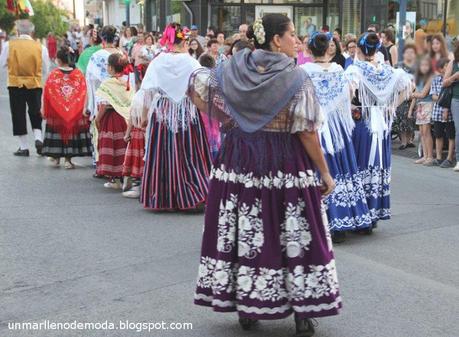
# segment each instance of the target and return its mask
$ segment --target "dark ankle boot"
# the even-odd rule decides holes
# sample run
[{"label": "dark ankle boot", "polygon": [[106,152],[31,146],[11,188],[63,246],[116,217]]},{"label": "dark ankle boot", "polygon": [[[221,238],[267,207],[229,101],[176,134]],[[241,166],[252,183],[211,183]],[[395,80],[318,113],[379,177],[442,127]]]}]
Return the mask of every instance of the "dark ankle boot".
[{"label": "dark ankle boot", "polygon": [[341,243],[345,241],[346,237],[346,233],[343,231],[334,231],[332,232],[331,233],[332,242],[334,243]]},{"label": "dark ankle boot", "polygon": [[298,318],[296,314],[295,317],[296,332],[295,336],[298,337],[311,337],[314,335],[315,331],[314,326],[312,320],[307,318],[303,319]]},{"label": "dark ankle boot", "polygon": [[259,321],[247,318],[240,317],[239,320],[239,324],[241,325],[242,329],[248,331],[248,330],[252,330],[257,323]]}]

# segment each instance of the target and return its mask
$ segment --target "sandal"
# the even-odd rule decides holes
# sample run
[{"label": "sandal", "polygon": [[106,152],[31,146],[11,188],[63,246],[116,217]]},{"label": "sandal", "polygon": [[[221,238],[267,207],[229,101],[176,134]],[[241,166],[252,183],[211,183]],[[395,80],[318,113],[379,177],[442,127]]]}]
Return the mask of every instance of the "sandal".
[{"label": "sandal", "polygon": [[417,160],[413,163],[418,164],[425,164],[423,163],[427,160],[425,158],[421,158]]},{"label": "sandal", "polygon": [[67,169],[75,169],[75,165],[71,162],[72,161],[66,160],[64,164],[64,168]]}]

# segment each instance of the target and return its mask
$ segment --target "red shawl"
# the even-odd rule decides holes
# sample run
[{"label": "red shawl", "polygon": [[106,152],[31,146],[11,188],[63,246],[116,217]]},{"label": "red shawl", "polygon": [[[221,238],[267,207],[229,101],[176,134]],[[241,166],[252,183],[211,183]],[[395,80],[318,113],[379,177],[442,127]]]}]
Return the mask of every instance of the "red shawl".
[{"label": "red shawl", "polygon": [[51,127],[56,132],[60,133],[64,143],[73,135],[80,132],[87,127],[86,120],[83,114],[85,106],[86,96],[87,91],[85,78],[81,71],[76,68],[69,73],[65,73],[59,69],[55,69],[50,74],[46,82],[43,95],[44,115],[47,121],[47,125]]}]

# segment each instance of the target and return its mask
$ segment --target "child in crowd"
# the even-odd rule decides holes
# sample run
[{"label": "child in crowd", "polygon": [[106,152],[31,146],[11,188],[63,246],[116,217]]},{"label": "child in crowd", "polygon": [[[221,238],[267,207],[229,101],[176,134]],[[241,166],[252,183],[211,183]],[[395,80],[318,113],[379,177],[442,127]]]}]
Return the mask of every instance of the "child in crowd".
[{"label": "child in crowd", "polygon": [[[142,111],[136,111],[136,109],[132,107],[140,106],[143,104],[144,98],[143,91],[138,91],[134,97],[130,116],[124,140],[128,144],[127,147],[123,165],[123,170],[122,174],[124,178],[122,195],[127,198],[131,198],[135,199],[140,197],[140,183],[143,175],[145,150],[145,129],[141,127],[141,121]],[[135,99],[141,104],[134,104]]]},{"label": "child in crowd", "polygon": [[202,54],[199,59],[199,61],[200,65],[206,68],[211,69],[215,67],[216,65],[215,59],[211,56],[208,54]]},{"label": "child in crowd", "polygon": [[433,153],[433,142],[431,132],[431,124],[433,105],[432,95],[430,93],[433,76],[433,72],[430,57],[425,57],[420,60],[417,68],[415,77],[416,91],[412,94],[413,99],[408,112],[408,118],[412,118],[413,112],[415,110],[416,123],[419,127],[423,152],[423,157],[415,161],[416,164],[422,164],[426,166],[434,166]]},{"label": "child in crowd", "polygon": [[[433,79],[430,91],[430,93],[434,102],[433,108],[432,119],[434,126],[435,143],[436,153],[436,159],[433,164],[442,168],[450,168],[454,167],[454,158],[455,136],[455,127],[450,109],[444,108],[438,105],[437,101],[441,91],[443,83],[443,79],[447,65],[449,61],[447,58],[441,58],[436,63],[438,75]],[[448,154],[446,159],[442,162],[442,154],[445,135],[448,140]]]},{"label": "child in crowd", "polygon": [[123,174],[123,166],[127,144],[124,138],[126,134],[127,126],[130,116],[130,106],[135,90],[131,88],[123,73],[128,64],[128,60],[127,56],[119,53],[114,53],[109,56],[108,61],[108,71],[111,77],[103,81],[96,93],[96,98],[98,105],[98,113],[95,121],[99,134],[99,140],[98,144],[99,154],[99,159],[96,172],[99,175],[111,178],[104,186],[107,188],[121,189],[121,178]]},{"label": "child in crowd", "polygon": [[50,157],[55,166],[60,166],[60,158],[65,158],[64,168],[71,169],[76,168],[70,159],[79,156],[91,156],[92,150],[91,137],[89,133],[89,123],[88,118],[83,115],[85,105],[87,89],[84,76],[79,69],[75,69],[71,61],[71,53],[69,48],[63,47],[57,53],[57,61],[58,67],[51,72],[45,84],[43,98],[43,116],[46,120],[46,126],[44,144],[42,155]]}]

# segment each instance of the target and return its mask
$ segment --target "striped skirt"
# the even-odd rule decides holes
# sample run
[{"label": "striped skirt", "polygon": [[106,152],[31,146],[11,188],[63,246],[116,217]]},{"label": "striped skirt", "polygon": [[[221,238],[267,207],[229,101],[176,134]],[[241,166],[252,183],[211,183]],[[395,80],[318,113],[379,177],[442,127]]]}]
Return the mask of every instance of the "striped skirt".
[{"label": "striped skirt", "polygon": [[[73,135],[69,138],[67,142],[63,141],[60,133],[56,132],[48,125],[46,125],[44,140],[44,145],[42,154],[45,156],[55,158],[59,158],[66,157],[64,158],[80,157],[91,156],[93,149],[91,142],[91,137],[88,130],[83,128],[81,132]],[[80,122],[84,124],[84,121]]]},{"label": "striped skirt", "polygon": [[124,140],[124,136],[127,128],[127,126],[124,118],[113,110],[107,110],[102,118],[100,125],[98,143],[98,149],[99,155],[96,172],[98,175],[102,175],[110,177],[122,177],[123,167],[127,144]]},{"label": "striped skirt", "polygon": [[147,148],[140,201],[146,208],[154,210],[180,210],[195,209],[206,201],[208,190],[208,180],[211,162],[210,152],[203,123],[199,115],[188,122],[175,132],[168,127],[167,123],[159,122],[154,113],[151,118],[148,147]]},{"label": "striped skirt", "polygon": [[130,134],[131,139],[127,146],[123,167],[123,176],[128,177],[137,178],[141,178],[143,174],[144,165],[145,145],[145,132],[139,128],[133,127]]}]

